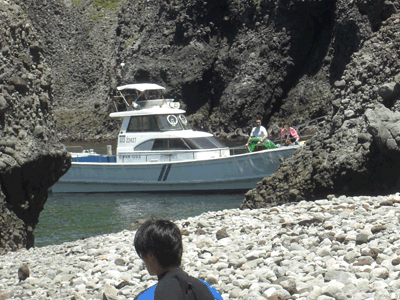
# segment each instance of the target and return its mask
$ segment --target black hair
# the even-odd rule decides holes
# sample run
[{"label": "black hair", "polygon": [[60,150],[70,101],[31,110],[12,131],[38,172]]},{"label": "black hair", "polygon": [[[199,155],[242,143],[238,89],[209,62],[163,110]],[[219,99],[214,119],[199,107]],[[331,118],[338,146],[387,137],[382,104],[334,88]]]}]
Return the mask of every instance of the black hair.
[{"label": "black hair", "polygon": [[136,251],[140,258],[142,258],[148,254],[153,254],[156,258],[159,265],[164,268],[173,267],[178,267],[181,265],[181,261],[183,250],[181,233],[177,225],[170,221],[166,220],[157,220],[151,219],[142,224],[136,233],[134,240],[134,244]]}]

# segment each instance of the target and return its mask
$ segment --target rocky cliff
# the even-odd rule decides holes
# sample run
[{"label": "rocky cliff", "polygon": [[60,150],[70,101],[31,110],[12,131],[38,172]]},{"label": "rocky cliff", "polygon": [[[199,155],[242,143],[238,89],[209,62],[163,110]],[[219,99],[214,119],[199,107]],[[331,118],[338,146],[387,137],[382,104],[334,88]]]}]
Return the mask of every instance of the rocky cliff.
[{"label": "rocky cliff", "polygon": [[[93,1],[89,0],[39,1],[28,0],[22,3],[34,26],[44,39],[44,52],[51,66],[54,79],[54,110],[57,129],[61,138],[74,140],[114,138],[118,125],[107,117],[108,113],[114,110],[113,93],[117,84],[139,82],[155,82],[167,87],[169,96],[177,99],[184,104],[194,127],[212,132],[222,138],[239,138],[247,135],[256,118],[261,118],[273,134],[278,133],[278,124],[285,118],[295,125],[326,114],[334,97],[332,90],[334,83],[340,79],[351,57],[369,37],[397,9],[391,1],[333,1],[329,0],[315,1],[239,1],[235,0],[201,1],[197,0],[181,1],[142,0],[128,1]],[[117,8],[107,8],[105,3],[119,3]]]},{"label": "rocky cliff", "polygon": [[[278,133],[280,122],[285,119],[295,125],[314,118],[327,115],[325,124],[316,138],[281,166],[275,175],[265,179],[253,190],[247,193],[242,207],[259,207],[275,203],[315,198],[328,193],[381,193],[398,187],[398,145],[399,141],[398,116],[399,80],[398,1],[370,0],[310,0],[306,1],[288,0],[221,0],[217,1],[145,0],[9,0],[0,2],[2,8],[1,63],[0,83],[2,91],[0,102],[0,117],[2,134],[1,163],[2,208],[5,218],[16,220],[15,227],[23,233],[33,229],[46,198],[44,190],[68,169],[65,150],[56,140],[53,125],[59,138],[73,140],[97,140],[114,138],[119,125],[107,115],[115,109],[113,101],[115,87],[121,83],[152,82],[166,86],[168,95],[179,100],[185,107],[194,128],[210,131],[222,138],[246,137],[255,120],[260,117],[273,135]],[[40,171],[33,176],[27,170]],[[15,249],[22,243],[16,238]],[[56,170],[49,174],[44,168]],[[20,240],[28,238],[22,234]]]},{"label": "rocky cliff", "polygon": [[39,215],[42,210],[47,199],[47,190],[52,185],[68,170],[70,161],[64,146],[55,138],[54,123],[52,112],[52,75],[43,55],[43,45],[32,24],[20,6],[1,0],[0,5],[0,152],[0,254],[23,247],[31,247],[34,243],[33,231],[38,221]]},{"label": "rocky cliff", "polygon": [[340,79],[334,83],[333,91],[334,97],[325,125],[317,136],[305,147],[295,152],[294,156],[280,166],[277,173],[263,180],[257,187],[246,194],[246,198],[241,207],[246,208],[262,207],[279,203],[297,201],[304,199],[311,200],[331,193],[351,195],[358,194],[385,194],[391,191],[398,191],[400,184],[400,60],[400,14],[394,14],[384,22],[378,30],[374,32],[352,56]]}]

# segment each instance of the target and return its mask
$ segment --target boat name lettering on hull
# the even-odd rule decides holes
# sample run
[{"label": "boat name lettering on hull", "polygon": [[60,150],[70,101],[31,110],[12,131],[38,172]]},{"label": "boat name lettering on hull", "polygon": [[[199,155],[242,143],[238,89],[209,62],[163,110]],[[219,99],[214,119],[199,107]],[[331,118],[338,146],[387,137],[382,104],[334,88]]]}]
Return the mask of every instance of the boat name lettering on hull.
[{"label": "boat name lettering on hull", "polygon": [[123,158],[126,159],[140,159],[141,157],[141,155],[124,155]]}]

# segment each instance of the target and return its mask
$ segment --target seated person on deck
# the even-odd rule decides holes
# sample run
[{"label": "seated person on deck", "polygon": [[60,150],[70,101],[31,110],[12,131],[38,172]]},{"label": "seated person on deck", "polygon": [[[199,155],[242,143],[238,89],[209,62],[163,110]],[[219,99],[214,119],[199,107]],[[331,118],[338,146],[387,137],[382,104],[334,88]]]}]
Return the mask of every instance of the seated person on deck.
[{"label": "seated person on deck", "polygon": [[288,139],[292,145],[294,142],[294,144],[299,145],[299,136],[295,129],[292,128],[288,122],[284,122],[282,123],[281,138],[281,145],[283,140],[284,141],[286,146],[288,145],[286,142]]},{"label": "seated person on deck", "polygon": [[249,146],[250,139],[254,137],[259,139],[261,140],[257,143],[258,145],[260,144],[268,138],[268,134],[266,129],[264,128],[266,127],[261,126],[261,120],[257,119],[259,120],[256,120],[256,125],[252,130],[250,134],[249,138],[245,146]]}]

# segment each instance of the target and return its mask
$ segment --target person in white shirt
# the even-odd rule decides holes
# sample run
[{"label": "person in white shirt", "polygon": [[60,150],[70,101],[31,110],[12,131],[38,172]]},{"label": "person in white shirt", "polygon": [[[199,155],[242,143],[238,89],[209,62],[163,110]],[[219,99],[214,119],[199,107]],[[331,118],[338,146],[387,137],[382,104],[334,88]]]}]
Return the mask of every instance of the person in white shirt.
[{"label": "person in white shirt", "polygon": [[262,126],[261,125],[261,120],[256,120],[256,127],[253,128],[251,132],[248,140],[245,146],[248,146],[251,138],[257,138],[261,140],[256,144],[260,144],[263,142],[268,138],[268,134],[266,128]]}]

